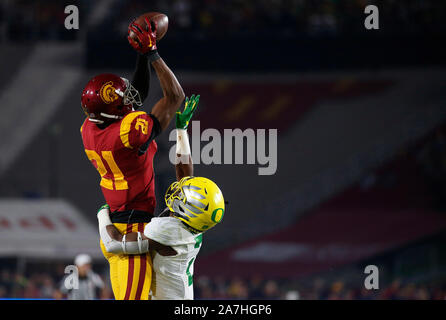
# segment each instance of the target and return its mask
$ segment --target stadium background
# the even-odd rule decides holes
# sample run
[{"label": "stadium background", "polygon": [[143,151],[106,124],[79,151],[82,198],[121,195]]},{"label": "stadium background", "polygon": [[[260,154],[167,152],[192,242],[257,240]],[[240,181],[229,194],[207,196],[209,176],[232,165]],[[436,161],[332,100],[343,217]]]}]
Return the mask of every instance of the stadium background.
[{"label": "stadium background", "polygon": [[[198,0],[140,1],[104,0],[90,1],[1,1],[0,6],[0,111],[0,298],[55,298],[66,265],[72,264],[75,254],[86,251],[94,258],[94,268],[108,284],[100,298],[111,298],[107,266],[97,247],[95,212],[102,202],[97,173],[86,160],[79,133],[83,117],[79,103],[81,89],[92,75],[106,71],[131,77],[136,57],[124,37],[129,20],[146,11],[161,11],[171,18],[167,35],[159,44],[160,54],[176,73],[187,94],[201,93],[200,109],[196,117],[204,128],[278,128],[278,168],[274,176],[258,176],[256,165],[196,165],[195,174],[210,177],[219,184],[229,202],[223,224],[206,234],[195,269],[195,292],[198,299],[444,299],[446,295],[446,212],[446,81],[445,66],[446,4],[440,1],[291,0],[233,1]],[[155,162],[158,203],[174,176],[166,155],[172,144],[165,133],[157,140],[159,147]],[[380,289],[368,291],[363,287],[365,265],[374,264],[380,268]],[[80,8],[80,31],[64,29],[64,6],[74,4]],[[380,11],[380,30],[364,30],[365,5],[376,4]],[[162,96],[154,74],[147,107]]]}]

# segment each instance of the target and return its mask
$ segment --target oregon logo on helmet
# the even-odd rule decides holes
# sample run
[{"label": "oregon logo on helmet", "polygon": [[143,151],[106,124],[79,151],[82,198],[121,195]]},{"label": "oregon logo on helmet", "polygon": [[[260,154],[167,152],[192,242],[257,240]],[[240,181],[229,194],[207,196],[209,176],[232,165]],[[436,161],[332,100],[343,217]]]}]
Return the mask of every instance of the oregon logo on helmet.
[{"label": "oregon logo on helmet", "polygon": [[211,220],[216,223],[219,223],[222,219],[224,215],[224,209],[222,208],[218,208],[214,210],[211,216]]},{"label": "oregon logo on helmet", "polygon": [[107,82],[101,87],[100,92],[100,96],[103,101],[107,104],[109,104],[115,101],[119,98],[118,94],[114,91],[117,90],[113,87],[113,83],[114,82],[111,81]]}]

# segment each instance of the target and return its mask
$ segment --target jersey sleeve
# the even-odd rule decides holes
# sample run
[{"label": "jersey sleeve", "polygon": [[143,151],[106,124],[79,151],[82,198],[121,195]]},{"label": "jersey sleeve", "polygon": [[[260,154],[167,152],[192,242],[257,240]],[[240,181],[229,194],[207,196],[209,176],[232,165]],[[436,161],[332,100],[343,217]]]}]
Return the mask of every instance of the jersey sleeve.
[{"label": "jersey sleeve", "polygon": [[167,217],[162,218],[152,218],[151,222],[147,224],[144,230],[144,235],[149,238],[164,245],[169,246],[187,245],[188,244],[194,243],[194,238],[192,234],[190,234],[179,225],[179,220],[175,218]]},{"label": "jersey sleeve", "polygon": [[132,112],[127,115],[122,119],[120,129],[120,137],[123,144],[126,148],[133,149],[137,149],[144,144],[151,138],[153,138],[152,132],[154,125],[154,120],[146,113],[142,111],[137,112]]}]

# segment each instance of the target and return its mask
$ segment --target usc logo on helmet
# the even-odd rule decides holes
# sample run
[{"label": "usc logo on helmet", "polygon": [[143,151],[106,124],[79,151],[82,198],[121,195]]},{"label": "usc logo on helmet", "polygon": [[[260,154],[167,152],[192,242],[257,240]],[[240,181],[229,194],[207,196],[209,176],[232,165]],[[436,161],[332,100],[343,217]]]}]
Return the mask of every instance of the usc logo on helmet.
[{"label": "usc logo on helmet", "polygon": [[100,90],[100,96],[103,101],[107,104],[109,104],[115,101],[119,98],[118,94],[114,91],[116,90],[113,86],[113,82],[111,81],[109,81],[102,86]]}]

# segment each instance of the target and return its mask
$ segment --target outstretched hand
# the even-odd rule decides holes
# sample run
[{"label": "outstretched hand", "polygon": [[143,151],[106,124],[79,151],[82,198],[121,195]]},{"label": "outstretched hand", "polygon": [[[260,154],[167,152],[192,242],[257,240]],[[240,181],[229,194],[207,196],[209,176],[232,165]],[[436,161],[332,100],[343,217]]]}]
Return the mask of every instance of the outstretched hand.
[{"label": "outstretched hand", "polygon": [[196,95],[192,95],[190,98],[186,96],[185,103],[185,104],[183,112],[177,111],[176,114],[176,128],[179,129],[187,129],[187,128],[195,110],[196,110],[199,101],[200,95],[194,96]]}]

